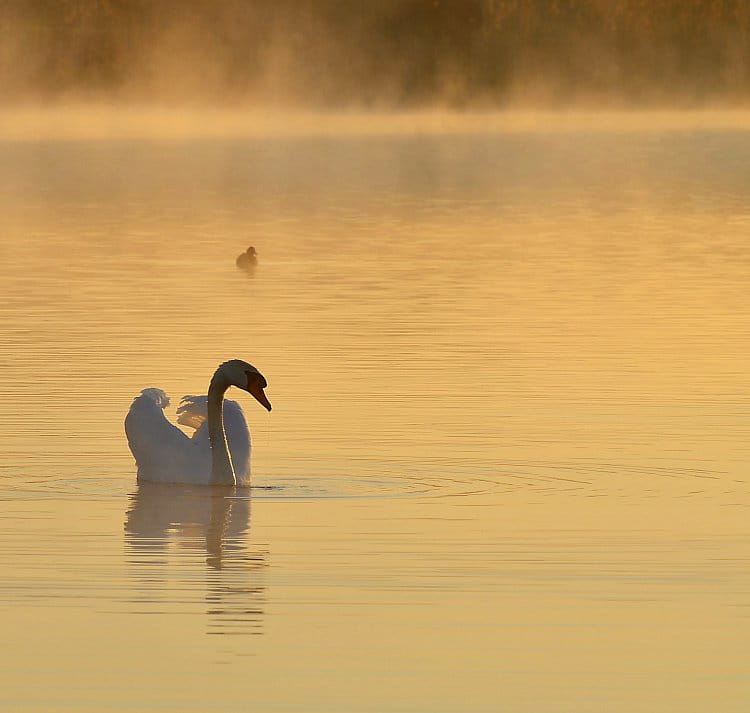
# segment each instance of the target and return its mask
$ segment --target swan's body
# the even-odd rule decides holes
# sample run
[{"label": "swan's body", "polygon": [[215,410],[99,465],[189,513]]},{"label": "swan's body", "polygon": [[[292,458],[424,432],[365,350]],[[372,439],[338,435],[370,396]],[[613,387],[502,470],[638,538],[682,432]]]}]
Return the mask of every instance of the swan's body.
[{"label": "swan's body", "polygon": [[271,406],[263,393],[267,381],[252,365],[239,360],[233,360],[220,365],[211,380],[208,396],[185,396],[178,410],[178,423],[195,429],[192,439],[167,420],[162,410],[170,403],[167,395],[158,388],[145,389],[133,402],[125,420],[125,429],[129,445],[138,465],[138,481],[193,484],[250,485],[250,436],[244,414],[238,403],[223,398],[226,391],[231,385],[246,390],[270,411]]},{"label": "swan's body", "polygon": [[236,266],[242,269],[247,269],[255,267],[258,262],[256,247],[250,246],[247,251],[239,255],[236,260]]}]

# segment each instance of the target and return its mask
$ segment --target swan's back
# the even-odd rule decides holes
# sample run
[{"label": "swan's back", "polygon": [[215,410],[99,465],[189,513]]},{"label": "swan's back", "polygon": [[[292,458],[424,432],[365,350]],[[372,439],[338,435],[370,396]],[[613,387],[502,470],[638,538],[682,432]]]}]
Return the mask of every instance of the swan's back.
[{"label": "swan's back", "polygon": [[196,449],[192,447],[191,440],[185,433],[166,420],[163,410],[170,402],[164,392],[158,389],[147,389],[135,398],[125,419],[125,429],[129,445],[137,464],[139,480],[159,482],[180,482],[199,483],[203,481],[202,474],[210,472],[210,451],[203,455]]}]

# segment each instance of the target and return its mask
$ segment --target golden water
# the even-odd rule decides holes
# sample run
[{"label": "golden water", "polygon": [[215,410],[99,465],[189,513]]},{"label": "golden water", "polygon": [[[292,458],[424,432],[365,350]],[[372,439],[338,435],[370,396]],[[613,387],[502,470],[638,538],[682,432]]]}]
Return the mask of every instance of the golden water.
[{"label": "golden water", "polygon": [[[0,616],[3,632],[0,708],[11,711],[496,711],[547,713],[747,711],[750,700],[746,655],[749,633],[750,295],[750,134],[736,128],[482,131],[472,131],[224,138],[28,139],[0,143],[0,426]],[[229,498],[205,489],[139,488],[121,424],[129,402],[145,386],[161,386],[173,397],[202,392],[218,362],[235,357],[250,360],[267,375],[272,414],[240,394],[253,434],[254,492]],[[261,260],[253,274],[238,271],[233,259],[252,243]]]}]

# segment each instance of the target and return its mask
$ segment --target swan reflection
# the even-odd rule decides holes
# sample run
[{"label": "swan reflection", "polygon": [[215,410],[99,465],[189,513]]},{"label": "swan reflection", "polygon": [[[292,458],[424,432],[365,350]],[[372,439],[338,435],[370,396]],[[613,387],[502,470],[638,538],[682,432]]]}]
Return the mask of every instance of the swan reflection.
[{"label": "swan reflection", "polygon": [[[263,605],[265,590],[262,579],[268,553],[249,544],[250,504],[246,489],[227,487],[201,487],[140,483],[131,495],[125,523],[125,543],[129,566],[137,583],[136,601],[143,605],[144,613],[185,613],[185,607],[199,602],[204,603],[208,618],[207,631],[212,634],[262,634]],[[197,552],[203,553],[204,565],[192,555]]]}]

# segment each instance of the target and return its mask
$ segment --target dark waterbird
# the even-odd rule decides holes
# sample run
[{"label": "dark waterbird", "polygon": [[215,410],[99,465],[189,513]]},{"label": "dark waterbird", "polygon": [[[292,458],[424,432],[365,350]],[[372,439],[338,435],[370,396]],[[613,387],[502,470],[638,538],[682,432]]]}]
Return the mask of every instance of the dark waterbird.
[{"label": "dark waterbird", "polygon": [[236,262],[237,267],[243,269],[251,269],[257,265],[258,261],[257,252],[254,246],[250,246],[244,253],[242,253],[237,257]]}]

